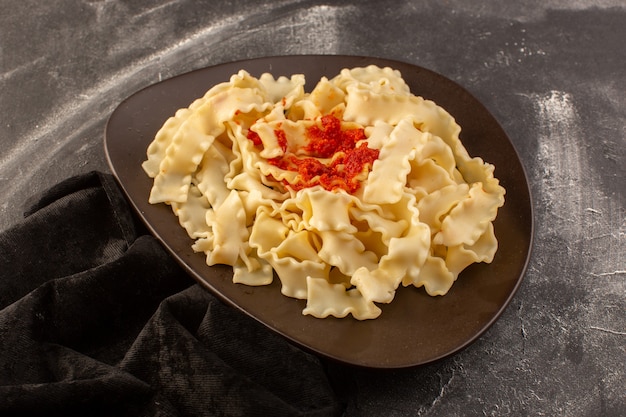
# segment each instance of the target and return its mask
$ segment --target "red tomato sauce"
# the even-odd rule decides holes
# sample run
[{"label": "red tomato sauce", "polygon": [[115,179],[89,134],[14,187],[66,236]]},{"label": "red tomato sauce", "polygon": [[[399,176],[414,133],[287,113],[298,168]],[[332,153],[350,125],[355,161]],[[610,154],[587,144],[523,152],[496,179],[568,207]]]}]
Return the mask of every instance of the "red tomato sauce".
[{"label": "red tomato sauce", "polygon": [[[306,135],[309,142],[303,149],[305,156],[297,156],[291,153],[286,153],[281,157],[269,159],[269,163],[281,169],[299,173],[300,181],[294,184],[284,181],[284,185],[297,191],[304,188],[320,185],[325,189],[330,191],[340,189],[353,193],[360,188],[361,182],[357,177],[366,170],[370,170],[373,163],[379,156],[379,150],[368,148],[366,143],[361,143],[357,148],[357,143],[366,138],[363,128],[341,130],[341,121],[333,115],[326,115],[321,118],[321,127],[316,125],[307,128]],[[284,131],[277,128],[273,133],[277,136],[279,146],[286,152],[288,142]],[[247,137],[257,147],[262,147],[262,143],[258,135],[254,131],[249,131]],[[331,161],[322,160],[334,157]]]}]

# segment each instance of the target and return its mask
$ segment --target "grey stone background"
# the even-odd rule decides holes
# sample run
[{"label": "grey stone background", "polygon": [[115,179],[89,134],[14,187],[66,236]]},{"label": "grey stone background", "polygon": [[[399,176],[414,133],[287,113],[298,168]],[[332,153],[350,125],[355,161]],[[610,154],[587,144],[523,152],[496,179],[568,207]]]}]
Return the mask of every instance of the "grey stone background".
[{"label": "grey stone background", "polygon": [[461,84],[483,102],[509,134],[527,170],[534,201],[536,229],[533,254],[522,286],[500,320],[478,341],[459,354],[438,363],[415,369],[383,372],[359,371],[357,394],[348,408],[349,416],[626,416],[626,247],[625,243],[626,5],[623,0],[560,0],[334,1],[289,0],[258,2],[247,0],[222,1],[74,0],[0,0],[0,231],[19,221],[25,199],[72,175],[93,170],[108,171],[103,149],[103,131],[107,118],[120,101],[145,86],[197,68],[253,57],[295,54],[348,54],[396,59],[429,68]]}]

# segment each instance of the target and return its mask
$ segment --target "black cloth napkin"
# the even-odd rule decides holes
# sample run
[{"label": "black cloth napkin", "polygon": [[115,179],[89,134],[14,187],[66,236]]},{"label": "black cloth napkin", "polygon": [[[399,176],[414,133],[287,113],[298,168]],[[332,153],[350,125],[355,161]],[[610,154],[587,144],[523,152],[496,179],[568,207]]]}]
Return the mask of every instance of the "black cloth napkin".
[{"label": "black cloth napkin", "polygon": [[0,415],[165,416],[340,416],[344,408],[323,361],[296,348],[244,315],[224,305],[193,281],[167,254],[157,241],[146,233],[129,208],[111,175],[94,172],[63,181],[32,202],[23,221],[0,234]]}]

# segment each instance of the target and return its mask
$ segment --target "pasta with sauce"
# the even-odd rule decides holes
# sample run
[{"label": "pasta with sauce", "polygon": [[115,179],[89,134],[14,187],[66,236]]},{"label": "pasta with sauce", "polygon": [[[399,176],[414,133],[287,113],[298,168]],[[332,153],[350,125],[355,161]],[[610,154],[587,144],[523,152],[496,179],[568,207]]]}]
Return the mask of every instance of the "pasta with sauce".
[{"label": "pasta with sauce", "polygon": [[248,285],[268,285],[277,275],[284,296],[307,300],[303,313],[319,318],[352,316],[359,320],[378,318],[382,311],[378,304],[391,302],[400,285],[422,287],[431,296],[446,294],[462,270],[472,263],[492,261],[498,246],[492,223],[504,201],[505,190],[494,176],[494,166],[469,155],[459,138],[460,128],[451,115],[431,101],[412,94],[398,70],[369,66],[342,70],[333,79],[322,78],[310,93],[304,91],[305,78],[302,74],[276,78],[266,73],[257,78],[242,70],[166,120],[148,148],[143,170],[154,180],[149,199],[152,204],[168,203],[193,242],[193,250],[205,253],[207,265],[226,264],[233,267],[233,282]]}]

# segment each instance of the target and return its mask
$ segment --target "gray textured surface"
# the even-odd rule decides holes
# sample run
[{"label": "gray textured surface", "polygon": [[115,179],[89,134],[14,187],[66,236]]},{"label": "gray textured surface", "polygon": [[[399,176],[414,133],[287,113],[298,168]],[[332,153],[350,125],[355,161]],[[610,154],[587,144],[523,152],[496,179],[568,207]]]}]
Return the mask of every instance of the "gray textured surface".
[{"label": "gray textured surface", "polygon": [[107,171],[102,142],[105,121],[120,101],[141,88],[177,74],[213,64],[254,57],[291,54],[354,54],[396,59],[430,68],[462,84],[488,107],[511,137],[527,170],[534,201],[536,232],[533,255],[523,285],[501,319],[475,344],[454,357],[423,368],[375,373],[360,371],[349,416],[559,415],[576,416],[626,416],[626,226],[625,222],[626,74],[626,7],[622,0],[474,1],[365,1],[318,2],[292,0],[262,3],[250,1],[142,1],[3,0],[0,27],[0,230],[18,221],[26,198],[73,174],[97,169]]}]

